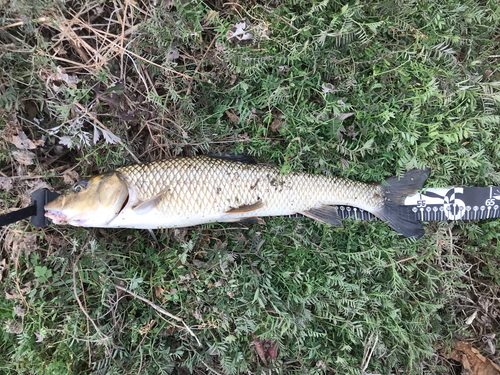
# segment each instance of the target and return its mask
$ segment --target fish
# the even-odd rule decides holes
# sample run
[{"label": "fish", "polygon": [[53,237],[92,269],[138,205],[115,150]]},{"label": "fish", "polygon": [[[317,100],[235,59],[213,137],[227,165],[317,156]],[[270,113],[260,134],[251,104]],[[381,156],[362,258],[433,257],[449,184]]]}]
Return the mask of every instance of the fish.
[{"label": "fish", "polygon": [[186,227],[215,222],[234,222],[263,223],[262,217],[291,215],[299,213],[307,217],[335,227],[343,227],[336,206],[344,205],[353,206],[371,213],[404,236],[419,238],[425,234],[420,221],[406,217],[400,208],[406,196],[412,195],[422,188],[429,174],[429,169],[414,169],[407,172],[400,178],[391,177],[380,183],[365,183],[334,176],[296,171],[284,173],[276,166],[255,163],[250,157],[228,155],[205,155],[193,157],[180,157],[127,166],[78,182],[62,193],[59,197],[45,205],[45,215],[55,224],[66,224],[85,227],[151,229]]}]

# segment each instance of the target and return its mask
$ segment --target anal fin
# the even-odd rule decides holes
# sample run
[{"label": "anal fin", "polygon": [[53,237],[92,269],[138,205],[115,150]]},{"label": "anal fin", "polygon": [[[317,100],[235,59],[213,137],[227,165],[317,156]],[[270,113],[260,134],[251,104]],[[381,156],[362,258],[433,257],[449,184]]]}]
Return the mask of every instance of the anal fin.
[{"label": "anal fin", "polygon": [[305,216],[318,221],[329,224],[335,227],[341,227],[343,226],[340,218],[338,214],[336,206],[323,205],[319,207],[317,207],[306,211],[300,212]]}]

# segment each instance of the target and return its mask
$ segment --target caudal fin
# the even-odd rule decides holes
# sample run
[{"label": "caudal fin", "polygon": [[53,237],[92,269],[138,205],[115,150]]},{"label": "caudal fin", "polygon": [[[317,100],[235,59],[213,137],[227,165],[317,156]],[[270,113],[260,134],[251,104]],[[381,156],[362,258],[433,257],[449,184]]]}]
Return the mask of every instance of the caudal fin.
[{"label": "caudal fin", "polygon": [[388,223],[392,228],[406,237],[414,237],[417,239],[421,238],[425,233],[420,221],[409,218],[403,214],[401,207],[403,205],[405,197],[412,195],[422,188],[429,175],[429,169],[414,169],[404,174],[402,178],[392,177],[381,184],[384,200],[384,204],[382,208],[374,214],[380,218],[380,219]]}]

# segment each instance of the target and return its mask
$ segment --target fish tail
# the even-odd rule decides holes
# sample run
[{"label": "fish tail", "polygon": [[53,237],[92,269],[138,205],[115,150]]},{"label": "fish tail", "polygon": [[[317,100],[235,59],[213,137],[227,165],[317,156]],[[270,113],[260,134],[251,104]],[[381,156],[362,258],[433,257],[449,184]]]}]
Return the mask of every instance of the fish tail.
[{"label": "fish tail", "polygon": [[406,237],[414,237],[419,240],[424,234],[424,230],[420,221],[405,215],[401,207],[404,203],[405,197],[412,195],[422,188],[429,175],[429,168],[424,169],[414,169],[407,172],[400,178],[396,177],[389,178],[381,185],[384,202],[382,208],[373,213],[378,217],[389,224],[395,230]]}]

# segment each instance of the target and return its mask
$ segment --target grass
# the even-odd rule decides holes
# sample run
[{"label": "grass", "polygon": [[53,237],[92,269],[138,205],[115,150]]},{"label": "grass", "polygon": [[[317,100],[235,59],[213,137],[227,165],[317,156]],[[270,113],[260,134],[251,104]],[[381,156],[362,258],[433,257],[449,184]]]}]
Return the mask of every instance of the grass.
[{"label": "grass", "polygon": [[[25,206],[31,191],[46,184],[61,190],[76,180],[139,161],[213,152],[248,152],[261,162],[281,165],[284,172],[295,170],[334,174],[357,180],[375,182],[415,167],[430,166],[429,187],[500,185],[499,100],[499,4],[494,1],[450,0],[445,2],[371,1],[283,1],[234,3],[185,1],[91,3],[27,0],[1,5],[0,52],[0,126],[4,137],[0,139],[0,206],[3,211]],[[403,238],[380,222],[344,222],[344,228],[334,228],[305,219],[271,218],[266,226],[217,224],[157,232],[161,250],[145,231],[87,229],[68,227],[33,228],[26,220],[0,230],[3,245],[0,311],[0,372],[7,374],[268,373],[301,374],[445,374],[460,370],[445,354],[454,341],[469,341],[488,358],[498,361],[482,337],[500,333],[497,321],[500,247],[500,220],[426,224],[426,236],[416,243]],[[24,132],[35,148],[17,149],[20,132]]]}]

